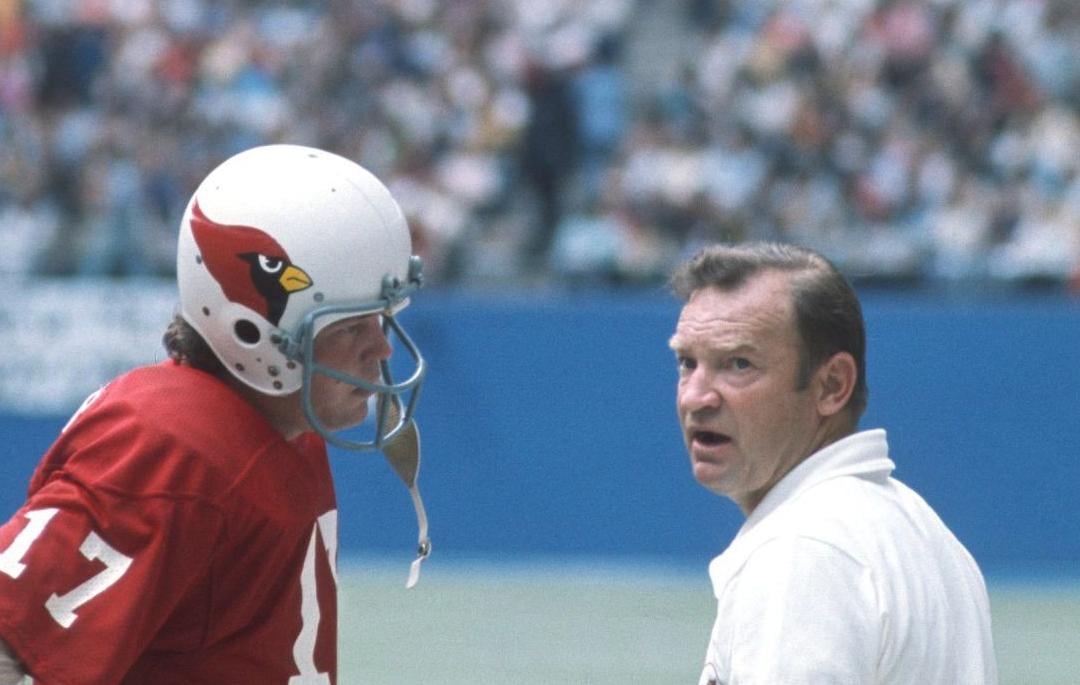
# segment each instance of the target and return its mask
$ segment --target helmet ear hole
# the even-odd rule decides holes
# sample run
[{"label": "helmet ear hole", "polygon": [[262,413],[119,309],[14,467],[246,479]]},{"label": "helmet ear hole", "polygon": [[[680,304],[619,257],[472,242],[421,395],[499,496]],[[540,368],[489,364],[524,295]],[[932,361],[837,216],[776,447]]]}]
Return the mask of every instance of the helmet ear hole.
[{"label": "helmet ear hole", "polygon": [[246,319],[242,319],[234,322],[234,332],[238,340],[247,345],[255,345],[259,343],[261,336],[259,329],[254,323]]}]

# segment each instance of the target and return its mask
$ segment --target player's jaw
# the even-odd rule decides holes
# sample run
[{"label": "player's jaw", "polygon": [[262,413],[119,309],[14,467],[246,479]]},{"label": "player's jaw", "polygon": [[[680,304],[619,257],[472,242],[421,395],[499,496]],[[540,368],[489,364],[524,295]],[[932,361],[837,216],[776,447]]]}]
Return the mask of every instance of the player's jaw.
[{"label": "player's jaw", "polygon": [[[364,421],[369,411],[370,398],[374,395],[374,391],[364,386],[342,381],[320,374],[315,374],[311,393],[312,405],[316,415],[325,428],[334,431],[355,427]],[[379,382],[380,376],[378,364],[374,364],[354,376],[367,382],[374,384]],[[342,370],[347,374],[356,370]]]}]

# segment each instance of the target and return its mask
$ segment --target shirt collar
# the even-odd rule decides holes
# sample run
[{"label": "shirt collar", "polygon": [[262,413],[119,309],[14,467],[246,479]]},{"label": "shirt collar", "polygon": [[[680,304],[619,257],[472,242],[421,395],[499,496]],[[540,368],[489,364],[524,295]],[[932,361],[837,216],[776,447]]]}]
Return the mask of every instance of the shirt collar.
[{"label": "shirt collar", "polygon": [[803,492],[824,481],[834,478],[848,476],[876,479],[883,479],[889,476],[896,466],[888,456],[888,448],[885,430],[873,429],[850,435],[817,451],[795,467],[778,482],[751,513],[725,552],[712,560],[709,566],[709,573],[718,599],[730,576],[740,568],[746,557],[755,547],[755,536],[750,533],[772,513]]},{"label": "shirt collar", "polygon": [[845,476],[854,476],[866,478],[880,478],[889,476],[896,466],[888,456],[886,433],[883,429],[872,429],[855,433],[828,445],[806,458],[775,484],[749,516],[739,531],[739,535],[745,533],[783,504],[815,485],[829,479]]}]

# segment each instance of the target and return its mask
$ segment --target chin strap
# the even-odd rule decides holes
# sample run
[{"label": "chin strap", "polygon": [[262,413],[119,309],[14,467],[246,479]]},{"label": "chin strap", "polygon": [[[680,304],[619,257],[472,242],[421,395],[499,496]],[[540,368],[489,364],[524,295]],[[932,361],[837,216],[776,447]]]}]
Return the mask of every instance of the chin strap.
[{"label": "chin strap", "polygon": [[409,488],[418,522],[418,539],[417,558],[411,563],[406,588],[411,589],[418,583],[420,574],[421,564],[429,555],[431,550],[431,543],[428,534],[428,523],[423,503],[418,489],[415,484]]},{"label": "chin strap", "polygon": [[[412,562],[407,580],[406,587],[413,588],[419,580],[421,564],[431,553],[431,544],[428,532],[428,521],[417,483],[420,464],[420,450],[418,430],[415,421],[410,420],[395,437],[392,441],[382,446],[382,451],[387,461],[409,490],[413,503],[419,528],[417,558]],[[396,425],[400,409],[395,402],[389,402],[390,425]]]}]

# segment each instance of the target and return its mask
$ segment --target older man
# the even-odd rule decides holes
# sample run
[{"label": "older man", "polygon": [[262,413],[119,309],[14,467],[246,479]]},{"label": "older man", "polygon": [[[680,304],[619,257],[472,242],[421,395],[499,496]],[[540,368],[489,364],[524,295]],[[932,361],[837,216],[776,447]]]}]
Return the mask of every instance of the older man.
[{"label": "older man", "polygon": [[867,400],[864,327],[858,298],[844,278],[826,259],[809,250],[777,244],[708,247],[677,268],[671,286],[684,303],[671,343],[678,365],[677,409],[695,480],[710,490],[733,500],[748,518],[733,541],[709,566],[719,608],[699,685],[766,683],[940,683],[991,684],[997,681],[986,586],[974,559],[921,497],[893,477],[885,431],[856,429]]}]

